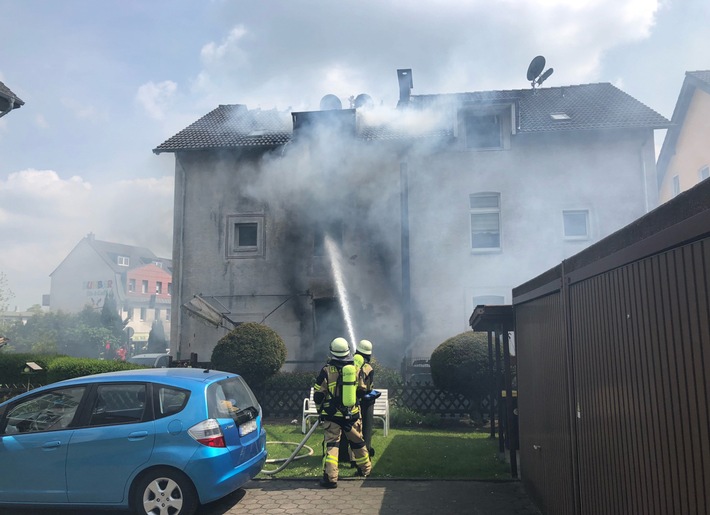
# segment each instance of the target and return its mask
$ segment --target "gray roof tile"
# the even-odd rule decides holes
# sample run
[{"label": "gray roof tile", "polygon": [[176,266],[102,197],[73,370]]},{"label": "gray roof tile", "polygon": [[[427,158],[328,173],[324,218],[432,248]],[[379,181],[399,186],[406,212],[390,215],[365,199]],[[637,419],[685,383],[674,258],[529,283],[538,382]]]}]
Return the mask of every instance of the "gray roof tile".
[{"label": "gray roof tile", "polygon": [[[669,127],[669,121],[655,111],[609,83],[598,83],[562,87],[519,90],[505,90],[450,94],[418,95],[411,96],[410,107],[423,109],[449,105],[487,105],[499,103],[516,103],[517,131],[522,133],[556,131],[608,129],[663,128]],[[249,110],[243,105],[222,105],[154,149],[154,153],[216,148],[257,147],[273,147],[287,143],[291,139],[292,127],[287,117],[276,111]],[[450,125],[432,129],[415,134],[386,125],[368,126],[359,120],[357,136],[365,140],[395,140],[416,137],[452,137],[453,129]],[[570,118],[561,121],[551,118],[553,113],[566,113]]]}]

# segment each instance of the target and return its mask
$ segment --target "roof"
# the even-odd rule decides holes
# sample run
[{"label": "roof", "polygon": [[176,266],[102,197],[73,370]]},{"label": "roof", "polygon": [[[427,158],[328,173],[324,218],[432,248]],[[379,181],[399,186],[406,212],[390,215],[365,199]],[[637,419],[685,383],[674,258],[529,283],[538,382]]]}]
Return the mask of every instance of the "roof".
[{"label": "roof", "polygon": [[[172,260],[158,257],[149,249],[125,244],[102,241],[94,239],[93,233],[87,236],[77,245],[87,244],[98,254],[115,273],[121,273],[128,270],[132,270],[153,263],[160,263],[163,269],[172,274]],[[129,258],[129,266],[122,266],[118,265],[118,256],[124,256]]]},{"label": "roof", "polygon": [[683,127],[690,103],[696,91],[701,90],[710,96],[710,70],[703,71],[687,71],[675,106],[671,121],[671,125],[665,137],[660,151],[657,164],[657,174],[658,184],[660,185],[665,174],[670,160],[675,153],[675,149],[679,135]]},{"label": "roof", "polygon": [[7,111],[11,105],[13,110],[20,107],[25,104],[21,99],[14,94],[1,80],[0,82],[0,111]]},{"label": "roof", "polygon": [[[599,83],[561,87],[448,94],[412,95],[409,106],[415,109],[434,109],[456,105],[466,106],[512,104],[516,106],[517,132],[527,133],[608,129],[667,128],[670,122],[655,111],[609,83]],[[221,105],[154,149],[154,153],[224,148],[253,147],[271,148],[288,143],[294,130],[287,116],[276,111],[249,110],[243,105]],[[412,134],[410,126],[405,130],[392,124],[367,125],[363,117],[358,117],[356,136],[361,139],[382,141],[423,137],[444,137],[453,135],[453,121]],[[561,120],[552,118],[553,113],[568,115]]]},{"label": "roof", "polygon": [[[412,104],[423,106],[450,103],[475,106],[482,105],[516,103],[519,123],[516,131],[524,133],[558,131],[607,129],[666,128],[670,122],[658,113],[608,82],[559,87],[518,90],[476,92],[441,95],[422,95],[412,96]],[[567,115],[569,119],[554,119],[552,115]]]},{"label": "roof", "polygon": [[160,145],[153,151],[157,154],[163,152],[173,152],[179,150],[188,150],[245,147],[273,147],[290,142],[291,132],[290,118],[276,111],[248,110],[243,104],[234,105],[221,105]]}]

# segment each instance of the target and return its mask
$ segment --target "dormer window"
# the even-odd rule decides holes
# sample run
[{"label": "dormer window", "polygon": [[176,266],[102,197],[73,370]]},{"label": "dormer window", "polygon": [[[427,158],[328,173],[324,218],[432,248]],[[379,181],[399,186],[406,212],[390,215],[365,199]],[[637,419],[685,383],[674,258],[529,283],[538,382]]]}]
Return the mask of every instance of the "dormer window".
[{"label": "dormer window", "polygon": [[483,150],[498,150],[510,148],[510,136],[512,132],[511,117],[511,105],[504,106],[486,106],[466,107],[459,110],[458,127],[458,134],[465,149],[478,151]]},{"label": "dormer window", "polygon": [[128,267],[130,262],[129,257],[125,256],[118,256],[117,258],[117,262],[118,266],[123,266]]}]

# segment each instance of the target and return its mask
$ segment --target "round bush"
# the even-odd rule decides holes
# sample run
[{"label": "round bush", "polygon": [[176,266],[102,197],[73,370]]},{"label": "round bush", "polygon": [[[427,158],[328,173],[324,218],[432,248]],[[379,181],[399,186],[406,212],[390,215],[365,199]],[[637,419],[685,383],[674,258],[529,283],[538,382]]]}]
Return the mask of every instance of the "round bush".
[{"label": "round bush", "polygon": [[285,362],[287,353],[285,344],[279,335],[269,327],[258,323],[243,323],[221,338],[213,350],[211,358],[212,365],[217,369],[239,374],[251,385],[258,386],[279,371]]},{"label": "round bush", "polygon": [[490,392],[490,382],[486,333],[469,331],[455,336],[446,340],[435,349],[431,356],[430,362],[432,379],[436,387],[447,391],[460,394],[468,398],[471,402],[472,417],[478,418],[481,400]]}]

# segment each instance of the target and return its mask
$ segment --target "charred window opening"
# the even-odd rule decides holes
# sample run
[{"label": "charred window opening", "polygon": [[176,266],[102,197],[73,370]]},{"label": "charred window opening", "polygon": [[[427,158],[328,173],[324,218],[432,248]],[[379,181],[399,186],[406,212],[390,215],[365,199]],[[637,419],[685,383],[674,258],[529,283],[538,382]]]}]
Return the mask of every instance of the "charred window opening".
[{"label": "charred window opening", "polygon": [[466,138],[466,147],[472,149],[494,149],[503,148],[502,135],[501,120],[499,115],[495,114],[478,115],[470,113],[464,119]]},{"label": "charred window opening", "polygon": [[481,251],[500,250],[501,245],[500,232],[500,193],[488,192],[490,193],[478,193],[470,195],[470,208],[471,240],[472,250],[477,251]]},{"label": "charred window opening", "polygon": [[329,347],[329,343],[335,338],[341,336],[345,336],[345,326],[341,310],[337,299],[332,297],[324,297],[326,298],[314,299],[315,348],[319,354],[322,351],[327,353]]},{"label": "charred window opening", "polygon": [[241,258],[264,257],[264,219],[263,215],[229,215],[227,225],[228,230],[227,241],[227,258]]}]

